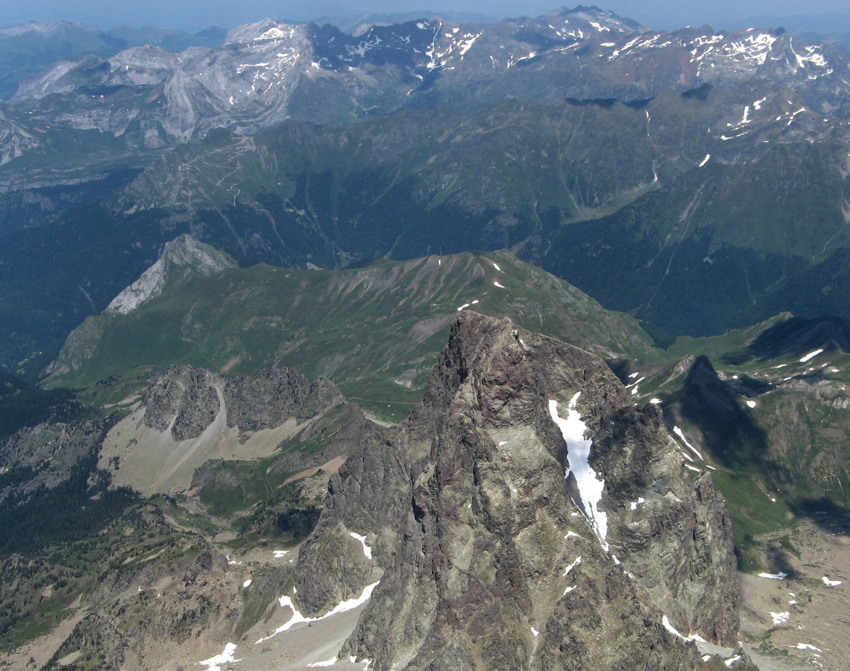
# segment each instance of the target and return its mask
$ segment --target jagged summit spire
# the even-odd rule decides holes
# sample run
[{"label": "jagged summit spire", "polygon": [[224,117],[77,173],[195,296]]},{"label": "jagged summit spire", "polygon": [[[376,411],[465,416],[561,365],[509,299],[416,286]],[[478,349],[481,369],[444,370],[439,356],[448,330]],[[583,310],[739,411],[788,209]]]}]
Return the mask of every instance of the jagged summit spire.
[{"label": "jagged summit spire", "polygon": [[[728,644],[736,642],[738,597],[729,520],[707,476],[692,481],[653,406],[638,408],[602,360],[571,345],[527,331],[511,321],[465,311],[456,318],[422,403],[386,445],[359,450],[330,481],[326,510],[300,555],[295,582],[300,611],[313,618],[371,588],[368,604],[339,656],[373,660],[372,668],[388,670],[405,658],[409,668],[482,669],[495,667],[597,669],[617,668],[627,657],[637,667],[696,668],[700,657],[671,630]],[[370,558],[351,539],[355,534],[370,546]],[[614,641],[602,634],[613,627],[624,633]],[[575,420],[564,431],[559,419]],[[324,557],[337,558],[331,571]]]}]

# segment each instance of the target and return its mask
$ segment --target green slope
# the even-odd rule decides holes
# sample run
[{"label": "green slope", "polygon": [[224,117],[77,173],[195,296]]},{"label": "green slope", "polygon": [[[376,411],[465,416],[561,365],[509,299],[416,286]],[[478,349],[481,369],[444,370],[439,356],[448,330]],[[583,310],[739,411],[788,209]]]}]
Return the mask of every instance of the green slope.
[{"label": "green slope", "polygon": [[[549,105],[502,101],[466,114],[451,109],[406,110],[388,117],[331,127],[291,120],[247,138],[222,129],[161,154],[127,185],[119,186],[133,173],[88,184],[72,209],[60,210],[66,190],[49,197],[44,188],[12,192],[0,200],[10,214],[0,225],[11,229],[26,222],[51,224],[6,232],[0,240],[0,368],[37,375],[67,335],[88,314],[98,311],[153,260],[164,242],[184,232],[228,252],[244,266],[260,262],[292,267],[346,268],[384,258],[403,259],[476,250],[506,249],[581,288],[608,308],[627,311],[675,335],[720,333],[789,310],[802,315],[850,315],[850,277],[846,269],[850,246],[850,207],[846,200],[848,126],[799,113],[793,96],[756,83],[727,90],[709,87],[633,103],[571,100]],[[53,178],[76,163],[80,150],[103,171],[117,169],[127,149],[114,138],[51,130],[26,160],[31,173]],[[724,133],[740,120],[743,108],[768,96],[745,136],[729,139]],[[56,220],[26,204],[46,199],[56,211]],[[17,160],[0,169],[0,178],[14,181]],[[135,170],[153,159],[153,150],[136,157]],[[35,123],[21,117],[22,128]]]},{"label": "green slope", "polygon": [[801,517],[837,520],[850,516],[850,398],[846,392],[850,377],[850,325],[837,318],[804,319],[783,314],[757,325],[711,338],[679,338],[665,353],[670,362],[621,362],[613,367],[624,382],[630,385],[636,401],[659,403],[670,431],[677,427],[705,459],[699,459],[679,436],[676,440],[689,467],[711,471],[712,478],[727,499],[742,567],[756,569],[759,536],[792,525]]},{"label": "green slope", "polygon": [[229,270],[209,279],[188,274],[167,286],[164,294],[126,315],[105,313],[88,319],[66,342],[48,385],[85,387],[140,367],[163,366],[178,362],[195,364],[228,374],[252,374],[274,365],[296,368],[310,377],[325,375],[337,382],[347,396],[361,401],[411,404],[417,402],[436,355],[444,343],[450,321],[462,306],[492,315],[506,315],[525,326],[582,345],[607,356],[650,356],[651,340],[631,317],[609,312],[570,285],[504,252],[481,254],[470,253],[379,264],[367,268],[338,271],[282,269],[263,265]]}]

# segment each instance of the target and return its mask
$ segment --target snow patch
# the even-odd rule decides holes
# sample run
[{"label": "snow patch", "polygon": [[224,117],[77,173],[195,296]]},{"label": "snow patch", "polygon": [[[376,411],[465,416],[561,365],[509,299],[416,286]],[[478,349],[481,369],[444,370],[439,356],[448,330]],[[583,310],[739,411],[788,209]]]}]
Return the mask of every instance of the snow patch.
[{"label": "snow patch", "polygon": [[234,658],[234,654],[237,648],[236,644],[228,643],[221,654],[215,656],[203,661],[199,662],[199,664],[207,667],[209,671],[221,671],[221,666],[226,664],[239,662],[240,660]]},{"label": "snow patch", "polygon": [[533,635],[535,638],[539,636],[539,631],[533,627],[531,627],[531,631]]},{"label": "snow patch", "polygon": [[365,536],[350,532],[350,536],[356,540],[361,543],[365,557],[370,560],[372,559],[372,553],[371,546],[367,545]]},{"label": "snow patch", "polygon": [[787,623],[790,618],[790,612],[770,612],[773,622],[774,626]]},{"label": "snow patch", "polygon": [[493,283],[496,287],[504,289],[506,288],[503,285],[496,281],[493,282]]},{"label": "snow patch", "polygon": [[570,586],[566,588],[563,594],[564,595],[566,595],[570,593],[576,589],[576,586]]},{"label": "snow patch", "polygon": [[711,156],[708,152],[698,167],[702,167],[706,164],[707,164]]},{"label": "snow patch", "polygon": [[823,652],[820,648],[809,644],[799,643],[795,646],[792,646],[799,650],[810,650],[814,652]]},{"label": "snow patch", "polygon": [[290,596],[280,597],[278,600],[281,607],[289,607],[293,612],[292,617],[284,624],[276,629],[273,633],[268,636],[258,639],[254,644],[260,644],[266,641],[280,633],[287,631],[297,624],[302,623],[310,623],[319,621],[354,609],[365,603],[369,600],[374,589],[378,586],[379,581],[364,588],[360,596],[342,602],[329,612],[322,616],[314,618],[307,618],[302,615],[293,602]]},{"label": "snow patch", "polygon": [[740,57],[754,61],[757,65],[764,65],[773,45],[776,41],[776,36],[764,33],[754,35],[749,35],[742,40],[729,43],[723,47],[723,51],[735,60]]},{"label": "snow patch", "polygon": [[650,400],[650,404],[656,405],[662,403],[662,399],[657,398],[653,398]]},{"label": "snow patch", "polygon": [[821,349],[816,350],[807,354],[800,359],[798,362],[803,363],[807,362],[820,354],[825,350],[821,348]]},{"label": "snow patch", "polygon": [[645,501],[646,500],[642,497],[638,497],[640,498],[636,501],[630,503],[630,509],[633,511],[637,510],[638,506],[642,505]]},{"label": "snow patch", "polygon": [[285,557],[289,552],[288,550],[276,550],[274,551],[273,552],[273,558],[278,559]]},{"label": "snow patch", "polygon": [[575,406],[581,393],[579,390],[571,399],[568,406],[568,414],[566,420],[558,416],[557,400],[549,400],[549,409],[551,417],[559,428],[567,445],[567,454],[570,465],[565,474],[565,480],[572,473],[579,491],[583,512],[602,543],[603,548],[607,551],[609,547],[605,541],[607,533],[607,514],[598,510],[605,482],[599,478],[588,463],[592,441],[584,438],[587,428]]},{"label": "snow patch", "polygon": [[338,661],[336,657],[331,658],[331,659],[323,661],[316,662],[306,665],[310,668],[314,668],[327,667],[335,665]]},{"label": "snow patch", "polygon": [[697,634],[693,634],[686,637],[681,634],[670,622],[668,616],[664,615],[662,619],[662,624],[667,631],[684,641],[691,642],[695,641],[702,642],[706,642],[705,639]]},{"label": "snow patch", "polygon": [[746,403],[746,404],[749,408],[753,408],[757,407],[757,402],[752,400],[748,400]]},{"label": "snow patch", "polygon": [[469,49],[470,49],[481,34],[481,33],[475,35],[464,35],[465,39],[457,43],[459,50],[461,56],[465,55]]},{"label": "snow patch", "polygon": [[574,562],[567,567],[562,577],[566,577],[576,566],[580,565],[582,560],[581,555],[574,560]]},{"label": "snow patch", "polygon": [[259,40],[286,39],[290,39],[294,34],[294,30],[285,31],[275,26],[266,31],[255,39]]},{"label": "snow patch", "polygon": [[[631,388],[636,386],[646,379],[645,376],[642,376],[634,382],[633,382],[625,387],[627,389]],[[630,378],[632,377],[631,375]]]},{"label": "snow patch", "polygon": [[805,107],[801,107],[801,108],[791,114],[791,115],[787,122],[786,126],[790,126],[796,116],[801,113],[807,110],[806,109]]},{"label": "snow patch", "polygon": [[839,581],[833,580],[823,575],[822,580],[823,582],[826,586],[835,587],[839,586],[843,584],[843,581]]},{"label": "snow patch", "polygon": [[728,659],[724,662],[728,669],[729,668],[730,668],[736,663],[742,659],[742,655],[738,655]]},{"label": "snow patch", "polygon": [[242,585],[243,588],[248,588],[252,583],[252,579],[248,579],[244,581]]},{"label": "snow patch", "polygon": [[705,461],[701,454],[687,439],[682,431],[678,426],[674,426],[674,432],[684,443],[700,460]]},{"label": "snow patch", "polygon": [[759,577],[768,579],[777,580],[783,580],[787,577],[787,573],[781,572],[775,574],[764,572],[758,574]]}]

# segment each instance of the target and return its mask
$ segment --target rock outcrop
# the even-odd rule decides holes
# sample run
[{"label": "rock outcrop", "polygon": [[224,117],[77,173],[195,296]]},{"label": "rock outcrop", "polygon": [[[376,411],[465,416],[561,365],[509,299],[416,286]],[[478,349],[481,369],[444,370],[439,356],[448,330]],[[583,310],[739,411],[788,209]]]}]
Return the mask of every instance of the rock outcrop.
[{"label": "rock outcrop", "polygon": [[255,430],[277,426],[293,416],[299,424],[318,415],[334,405],[341,403],[343,398],[338,388],[328,378],[320,377],[313,382],[294,370],[274,368],[255,377],[228,378],[224,391],[228,412],[227,422],[229,426],[238,426],[244,429]]},{"label": "rock outcrop", "polygon": [[375,441],[353,454],[330,482],[323,516],[300,552],[293,596],[303,613],[315,616],[379,583],[340,655],[372,660],[374,669],[547,669],[696,668],[700,663],[696,648],[682,639],[694,635],[732,646],[737,639],[739,599],[729,518],[707,475],[696,478],[684,467],[656,407],[635,408],[629,395],[600,358],[578,348],[523,330],[510,322],[463,311],[457,319],[421,404],[384,441]]},{"label": "rock outcrop", "polygon": [[[110,470],[114,484],[129,487],[145,495],[189,490],[198,469],[210,461],[251,460],[276,456],[275,470],[295,472],[320,466],[330,460],[350,453],[378,428],[365,419],[359,409],[347,403],[338,388],[327,378],[311,380],[292,370],[274,368],[259,376],[226,378],[199,367],[181,364],[154,370],[142,398],[129,413],[110,429],[99,455],[99,467]],[[311,451],[291,450],[281,455],[281,447],[293,440],[313,441]]]},{"label": "rock outcrop", "polygon": [[289,369],[273,369],[255,377],[224,378],[202,368],[185,365],[174,365],[164,371],[156,370],[151,374],[150,385],[145,393],[145,424],[161,431],[169,430],[178,441],[200,436],[224,408],[227,427],[237,427],[243,430],[258,430],[276,427],[293,417],[299,425],[344,401],[339,389],[325,377],[310,382],[304,375]]}]

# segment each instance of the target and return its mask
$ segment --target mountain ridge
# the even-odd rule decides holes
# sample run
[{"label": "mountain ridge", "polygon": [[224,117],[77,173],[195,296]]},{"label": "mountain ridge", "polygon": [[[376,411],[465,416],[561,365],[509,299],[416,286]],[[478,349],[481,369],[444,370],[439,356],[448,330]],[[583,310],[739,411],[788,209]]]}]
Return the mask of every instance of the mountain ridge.
[{"label": "mountain ridge", "polygon": [[49,385],[96,386],[96,382],[141,366],[195,363],[225,374],[255,374],[266,367],[280,365],[296,366],[307,374],[330,376],[343,386],[343,391],[378,409],[380,399],[413,401],[427,379],[431,358],[437,353],[448,325],[458,312],[470,308],[509,315],[553,334],[569,335],[576,342],[606,355],[649,352],[652,342],[632,317],[605,312],[596,302],[562,281],[523,262],[506,252],[436,256],[340,271],[299,270],[257,266],[244,269],[230,268],[206,278],[191,272],[166,282],[165,293],[125,315],[109,310],[90,318],[72,334],[53,367]]}]

